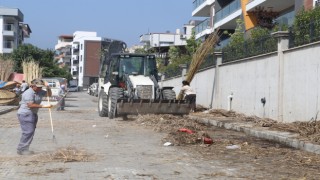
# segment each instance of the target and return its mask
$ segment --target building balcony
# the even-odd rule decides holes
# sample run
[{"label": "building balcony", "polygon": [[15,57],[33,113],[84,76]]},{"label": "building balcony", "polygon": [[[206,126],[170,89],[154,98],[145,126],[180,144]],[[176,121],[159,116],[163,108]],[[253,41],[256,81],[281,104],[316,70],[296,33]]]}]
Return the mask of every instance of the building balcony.
[{"label": "building balcony", "polygon": [[280,12],[286,9],[295,5],[295,0],[284,0],[280,1],[268,0],[251,0],[246,6],[247,13],[248,12],[253,11],[258,7],[264,8],[266,10],[271,10],[275,12]]},{"label": "building balcony", "polygon": [[65,52],[65,57],[69,57],[73,54],[69,51],[67,52]]},{"label": "building balcony", "polygon": [[235,29],[237,25],[236,20],[236,19],[240,17],[242,13],[241,5],[241,1],[239,0],[235,0],[228,5],[223,8],[216,13],[214,19],[215,17],[215,21],[214,29],[218,28],[219,27],[221,29]]},{"label": "building balcony", "polygon": [[77,66],[79,64],[79,60],[73,60],[72,64],[76,64]]},{"label": "building balcony", "polygon": [[196,26],[194,28],[195,33],[196,37],[196,39],[198,39],[203,36],[211,33],[213,29],[212,30],[210,19],[211,21],[211,18],[207,18]]},{"label": "building balcony", "polygon": [[14,24],[4,24],[3,29],[3,35],[6,36],[14,36],[15,32],[14,30],[15,30]]},{"label": "building balcony", "polygon": [[56,46],[55,44],[55,48],[56,50],[69,47],[70,45],[71,47],[72,42],[62,42],[58,43]]},{"label": "building balcony", "polygon": [[79,56],[77,55],[73,55],[72,58],[72,60],[79,60]]},{"label": "building balcony", "polygon": [[143,34],[145,35],[141,35],[140,38],[140,42],[143,43],[148,43],[149,42],[150,44],[150,34]]},{"label": "building balcony", "polygon": [[210,15],[210,9],[212,5],[213,7],[213,3],[214,5],[215,0],[194,0],[193,5],[193,9],[192,16],[195,17],[209,17]]},{"label": "building balcony", "polygon": [[14,46],[14,41],[12,40],[5,40],[3,46],[5,48],[13,48]]}]

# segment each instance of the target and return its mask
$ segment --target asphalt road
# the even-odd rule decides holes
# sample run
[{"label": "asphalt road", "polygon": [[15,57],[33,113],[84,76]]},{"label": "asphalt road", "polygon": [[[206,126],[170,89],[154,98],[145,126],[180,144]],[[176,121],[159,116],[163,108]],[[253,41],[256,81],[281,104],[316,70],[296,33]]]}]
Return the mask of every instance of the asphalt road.
[{"label": "asphalt road", "polygon": [[[259,164],[249,154],[234,151],[230,153],[223,151],[222,155],[217,153],[216,157],[206,157],[205,153],[196,153],[198,150],[176,146],[163,146],[162,138],[167,134],[156,132],[149,128],[133,123],[134,118],[128,121],[124,121],[120,118],[111,120],[97,116],[97,97],[90,96],[84,92],[77,92],[68,94],[65,111],[52,111],[54,132],[51,131],[49,113],[47,109],[42,109],[39,113],[39,121],[34,139],[30,149],[37,153],[31,156],[18,156],[15,149],[20,137],[20,128],[16,116],[16,110],[0,116],[0,179],[258,179],[301,178],[305,175],[298,176],[296,175],[290,176],[290,172],[277,171],[281,167],[274,167],[271,156],[270,162],[264,162],[269,165],[258,168]],[[53,158],[56,152],[60,153],[67,158],[68,154],[63,153],[65,148],[79,150],[78,156],[87,155],[85,161],[71,160],[73,162],[63,162]],[[217,129],[220,134],[220,138],[227,137],[240,137],[246,141],[250,142],[248,137],[241,133]],[[317,177],[318,168],[311,168],[309,172],[314,173],[312,177]],[[282,169],[291,168],[284,163]],[[52,142],[54,134],[57,142]]]}]

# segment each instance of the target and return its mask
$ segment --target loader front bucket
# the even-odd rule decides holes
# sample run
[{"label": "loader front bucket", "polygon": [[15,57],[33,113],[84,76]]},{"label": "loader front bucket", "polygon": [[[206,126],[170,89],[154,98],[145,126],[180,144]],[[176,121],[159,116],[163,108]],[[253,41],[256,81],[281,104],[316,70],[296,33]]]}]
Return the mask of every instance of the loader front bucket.
[{"label": "loader front bucket", "polygon": [[131,100],[131,101],[124,99],[119,99],[117,103],[117,110],[116,114],[120,116],[123,115],[130,115],[147,114],[165,114],[182,115],[186,115],[190,113],[191,108],[190,104],[183,100]]}]

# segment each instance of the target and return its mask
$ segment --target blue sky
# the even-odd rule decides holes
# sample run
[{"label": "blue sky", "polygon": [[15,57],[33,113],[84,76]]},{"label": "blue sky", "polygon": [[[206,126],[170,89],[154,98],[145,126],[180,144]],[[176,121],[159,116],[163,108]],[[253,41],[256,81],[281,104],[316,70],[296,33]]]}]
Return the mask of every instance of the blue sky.
[{"label": "blue sky", "polygon": [[139,39],[140,35],[150,32],[165,32],[168,30],[174,33],[176,29],[182,29],[183,25],[189,22],[192,18],[192,0],[51,0],[0,0],[0,6],[15,8],[19,8],[24,15],[24,22],[30,25],[32,32],[31,37],[25,41],[43,49],[54,49],[57,39],[59,35],[71,35],[76,31],[96,31],[98,36],[122,40],[126,42],[129,47],[135,44],[139,44]]}]

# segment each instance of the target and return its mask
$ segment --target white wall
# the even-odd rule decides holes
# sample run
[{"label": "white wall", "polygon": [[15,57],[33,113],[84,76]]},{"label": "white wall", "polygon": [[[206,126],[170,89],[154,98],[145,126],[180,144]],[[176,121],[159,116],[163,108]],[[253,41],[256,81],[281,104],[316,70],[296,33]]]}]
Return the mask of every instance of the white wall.
[{"label": "white wall", "polygon": [[[311,46],[310,46],[285,52],[284,61],[284,97],[283,95],[284,103],[283,109],[284,115],[284,119],[289,122],[303,120],[309,120],[315,117],[320,110],[320,55],[319,51],[320,47],[320,44],[316,44]],[[317,115],[320,117],[320,114]]]},{"label": "white wall", "polygon": [[[274,55],[265,56],[261,58],[250,59],[246,61],[242,61],[237,63],[231,63],[220,66],[219,71],[219,83],[215,98],[213,108],[218,109],[228,109],[228,96],[233,92],[232,109],[250,115],[256,115],[260,117],[269,117],[275,119],[277,118],[278,94],[278,67],[277,54],[272,54]],[[266,103],[264,107],[261,102],[261,98],[266,98]]]},{"label": "white wall", "polygon": [[[308,121],[317,116],[318,121],[320,118],[320,53],[318,52],[320,48],[320,42],[284,51],[283,58],[277,52],[245,59],[237,62],[221,64],[217,73],[217,78],[214,91],[213,104],[213,109],[228,109],[228,96],[233,92],[232,110],[249,116],[253,115],[285,122],[304,121]],[[197,73],[191,84],[197,91],[197,104],[209,107],[210,103],[213,83],[213,79],[215,75],[215,67],[211,69]],[[162,81],[163,86],[175,86],[174,90],[178,93],[181,87],[182,77]],[[261,98],[266,98],[266,103],[264,107],[261,102]],[[279,69],[282,67],[280,62],[283,61],[283,69]]]},{"label": "white wall", "polygon": [[[1,33],[0,34],[0,42],[3,42],[1,43],[0,44],[0,53],[3,53],[3,49],[4,45],[3,47],[4,41],[3,37],[2,33]],[[2,29],[2,31],[1,32],[3,32],[4,27],[3,16],[0,16],[0,29]]]},{"label": "white wall", "polygon": [[[193,87],[197,94],[197,103],[207,107],[210,107],[212,94],[213,85],[215,70],[214,68],[211,68],[204,71],[202,71],[196,74],[193,80],[189,86]],[[163,86],[169,86],[174,87],[174,92],[175,90],[177,97],[179,93],[182,86],[182,81],[185,79],[180,76],[180,77],[170,79],[163,82]]]}]

